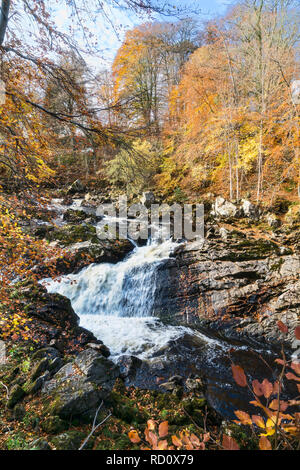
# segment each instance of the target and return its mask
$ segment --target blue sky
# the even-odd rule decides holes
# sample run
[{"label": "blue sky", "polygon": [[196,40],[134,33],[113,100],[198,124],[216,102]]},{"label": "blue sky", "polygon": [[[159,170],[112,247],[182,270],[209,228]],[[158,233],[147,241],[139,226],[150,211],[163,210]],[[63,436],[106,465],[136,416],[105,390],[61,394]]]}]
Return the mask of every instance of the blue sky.
[{"label": "blue sky", "polygon": [[[86,59],[89,65],[95,70],[100,69],[109,64],[113,59],[122,42],[126,31],[143,22],[150,19],[146,16],[139,16],[132,12],[125,12],[119,9],[106,6],[105,11],[106,17],[100,14],[91,20],[87,25],[98,40],[99,46],[101,53],[96,56],[87,56]],[[180,7],[186,7],[188,11],[200,10],[198,15],[190,15],[198,17],[200,21],[207,20],[218,15],[223,14],[232,2],[231,0],[169,0],[170,3]],[[61,30],[67,30],[71,24],[70,19],[70,11],[61,3],[60,7],[56,10],[55,21]],[[155,18],[167,21],[171,19],[167,17]]]}]

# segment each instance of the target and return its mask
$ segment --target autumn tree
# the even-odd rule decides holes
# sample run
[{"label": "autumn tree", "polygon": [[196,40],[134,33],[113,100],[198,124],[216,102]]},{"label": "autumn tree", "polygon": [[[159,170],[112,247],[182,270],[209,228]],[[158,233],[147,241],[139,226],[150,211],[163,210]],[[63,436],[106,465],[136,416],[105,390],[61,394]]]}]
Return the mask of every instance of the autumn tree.
[{"label": "autumn tree", "polygon": [[120,112],[132,126],[140,126],[157,135],[160,129],[168,107],[168,96],[173,85],[178,82],[181,69],[188,57],[195,48],[196,34],[195,23],[191,20],[183,20],[175,24],[168,23],[146,23],[128,32],[125,39],[116,56],[113,66],[113,71],[115,79],[115,90],[116,100],[120,102]]},{"label": "autumn tree", "polygon": [[299,39],[299,22],[291,1],[265,1],[247,1],[237,6],[227,15],[218,22],[208,24],[202,35],[204,43],[191,57],[187,64],[181,81],[171,94],[172,125],[166,127],[166,133],[170,138],[167,145],[174,148],[173,157],[167,156],[160,179],[163,187],[173,160],[182,167],[181,182],[182,186],[196,192],[209,186],[220,192],[226,191],[231,198],[240,199],[242,189],[255,190],[257,201],[262,197],[262,190],[270,191],[288,179],[297,181],[299,160],[298,156],[299,138],[297,107],[292,104],[290,87],[299,67],[296,46]]}]

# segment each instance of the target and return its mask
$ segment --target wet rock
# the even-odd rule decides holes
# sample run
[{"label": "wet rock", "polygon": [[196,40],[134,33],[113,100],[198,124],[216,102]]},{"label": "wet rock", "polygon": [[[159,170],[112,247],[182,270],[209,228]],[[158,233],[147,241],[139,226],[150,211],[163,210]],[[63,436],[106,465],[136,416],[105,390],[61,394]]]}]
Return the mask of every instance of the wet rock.
[{"label": "wet rock", "polygon": [[91,241],[85,241],[76,243],[69,246],[65,249],[65,256],[58,258],[56,262],[56,271],[62,274],[65,274],[77,272],[86,266],[92,263],[116,263],[123,260],[127,256],[129,252],[133,250],[133,245],[127,240],[99,240],[98,238],[96,242]]},{"label": "wet rock", "polygon": [[[155,312],[164,321],[200,328],[226,339],[244,341],[254,346],[263,345],[278,348],[283,339],[287,347],[291,347],[293,340],[293,330],[299,323],[300,291],[298,286],[300,281],[300,256],[282,249],[279,245],[267,240],[241,237],[237,231],[228,232],[227,240],[222,239],[215,230],[213,238],[207,239],[202,246],[188,243],[182,251],[159,268],[157,280],[158,287],[154,308]],[[275,323],[280,320],[287,323],[290,333],[283,338]]]},{"label": "wet rock", "polygon": [[178,375],[170,377],[168,381],[159,385],[159,387],[163,388],[166,391],[170,392],[174,392],[178,391],[179,386],[180,387],[182,388],[183,383],[183,379],[181,376]]},{"label": "wet rock", "polygon": [[110,352],[109,348],[102,343],[103,344],[88,343],[87,346],[87,348],[96,350],[97,351],[105,357],[107,358],[110,356]]},{"label": "wet rock", "polygon": [[96,411],[102,401],[106,399],[110,393],[119,374],[119,370],[116,365],[94,350],[88,349],[79,354],[74,361],[67,364],[49,381],[45,384],[42,391],[43,395],[52,397],[51,404],[47,407],[47,411],[54,415],[58,416],[62,419],[69,419],[73,417],[83,418],[84,416],[91,418]]},{"label": "wet rock", "polygon": [[11,409],[18,403],[22,400],[25,395],[25,392],[23,388],[17,384],[15,385],[14,385],[10,391],[9,396],[8,402],[7,403],[7,407]]},{"label": "wet rock", "polygon": [[79,322],[79,318],[74,311],[72,307],[69,299],[58,294],[48,294],[44,288],[42,293],[41,304],[33,303],[27,307],[29,316],[32,317],[37,318],[45,322],[52,324],[58,324],[62,328],[67,328],[74,327],[78,326]]},{"label": "wet rock", "polygon": [[119,358],[117,363],[120,369],[121,375],[124,378],[131,378],[131,379],[135,377],[137,370],[142,364],[142,360],[134,356],[124,355]]},{"label": "wet rock", "polygon": [[199,377],[195,377],[191,376],[186,380],[185,385],[188,390],[189,391],[194,393],[199,392],[203,392],[204,390],[204,385],[202,379]]}]

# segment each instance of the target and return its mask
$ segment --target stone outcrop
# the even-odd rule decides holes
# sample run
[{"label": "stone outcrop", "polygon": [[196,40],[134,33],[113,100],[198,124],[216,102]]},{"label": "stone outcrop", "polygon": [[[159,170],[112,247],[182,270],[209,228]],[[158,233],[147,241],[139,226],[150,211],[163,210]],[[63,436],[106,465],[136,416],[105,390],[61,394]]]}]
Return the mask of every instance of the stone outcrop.
[{"label": "stone outcrop", "polygon": [[102,342],[96,339],[92,333],[79,326],[79,318],[71,306],[70,300],[58,294],[49,294],[44,286],[37,284],[33,284],[29,282],[22,287],[22,285],[16,285],[16,291],[19,297],[20,305],[23,305],[30,319],[30,327],[34,333],[34,337],[36,344],[42,347],[53,343],[62,353],[71,353],[81,351],[89,343],[103,344]]},{"label": "stone outcrop", "polygon": [[[278,346],[282,340],[288,345],[292,345],[294,338],[293,330],[300,321],[300,252],[293,253],[290,248],[265,239],[250,238],[238,231],[228,231],[226,237],[217,228],[213,228],[209,238],[202,243],[187,243],[175,257],[160,267],[158,279],[158,293],[155,306],[156,314],[165,321],[188,325],[212,331],[223,338],[246,341],[255,345]],[[290,327],[290,333],[285,336],[279,331],[276,324],[280,319]]]},{"label": "stone outcrop", "polygon": [[115,381],[120,374],[117,366],[112,362],[93,349],[87,349],[78,355],[74,361],[68,363],[58,371],[51,380],[46,382],[42,390],[42,395],[47,396],[46,401],[51,397],[49,406],[47,410],[49,413],[62,419],[68,419],[77,417],[90,419],[94,415],[102,401],[106,399],[113,388]]}]

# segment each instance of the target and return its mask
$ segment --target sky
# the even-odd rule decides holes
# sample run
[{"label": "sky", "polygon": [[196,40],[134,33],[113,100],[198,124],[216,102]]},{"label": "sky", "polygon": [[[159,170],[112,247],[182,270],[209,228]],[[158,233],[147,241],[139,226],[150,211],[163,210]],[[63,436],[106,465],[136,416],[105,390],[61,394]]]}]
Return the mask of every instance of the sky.
[{"label": "sky", "polygon": [[[113,8],[106,4],[105,9],[105,15],[98,15],[92,19],[87,25],[97,39],[101,52],[97,55],[86,55],[85,59],[90,67],[95,70],[100,70],[109,66],[113,59],[125,36],[126,30],[131,29],[135,26],[149,20],[149,16],[145,16],[138,15],[133,12],[125,12],[117,8]],[[173,5],[187,8],[188,12],[199,11],[197,14],[193,13],[189,16],[199,17],[200,21],[207,20],[216,16],[224,14],[229,4],[232,4],[232,0],[168,0]],[[65,3],[61,3],[54,13],[55,18],[55,22],[62,31],[67,31],[70,25],[70,12],[65,8]],[[173,19],[165,16],[156,16],[155,19],[163,21],[169,21]]]}]

